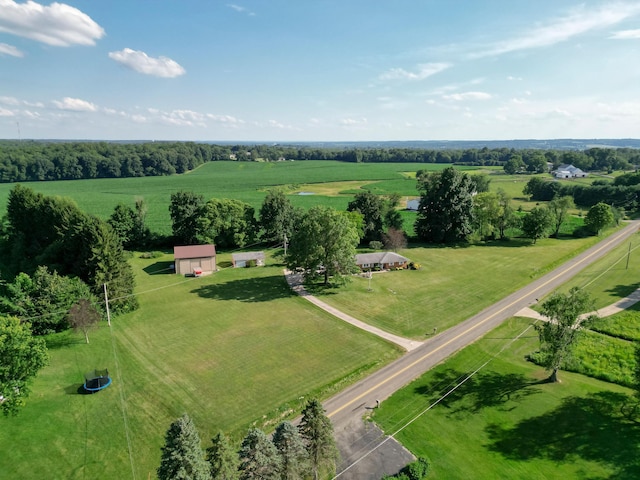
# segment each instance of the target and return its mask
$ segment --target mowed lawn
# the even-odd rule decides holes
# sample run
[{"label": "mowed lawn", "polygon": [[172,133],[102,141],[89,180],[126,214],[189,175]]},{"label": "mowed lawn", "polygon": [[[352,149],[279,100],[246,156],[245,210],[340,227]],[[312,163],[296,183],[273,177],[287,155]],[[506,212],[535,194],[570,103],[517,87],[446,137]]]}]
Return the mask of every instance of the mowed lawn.
[{"label": "mowed lawn", "polygon": [[353,316],[390,332],[403,336],[420,339],[433,332],[434,327],[441,331],[463,321],[551,270],[583,250],[596,243],[601,238],[591,237],[581,239],[560,237],[561,239],[543,239],[532,245],[529,239],[515,239],[509,242],[492,242],[485,244],[447,247],[412,246],[397,252],[422,266],[420,270],[409,270],[374,273],[370,280],[365,276],[354,277],[345,287],[331,289],[313,288],[314,292],[331,305]]},{"label": "mowed lawn", "polygon": [[[195,420],[205,447],[220,429],[239,442],[251,425],[270,430],[283,418],[298,414],[306,399],[312,396],[324,398],[401,354],[398,348],[331,317],[290,292],[282,274],[282,266],[247,269],[225,269],[208,277],[188,278],[164,273],[173,256],[152,260],[132,259],[138,282],[140,310],[113,319],[111,330],[104,324],[90,336],[91,344],[85,345],[81,336],[67,333],[49,338],[51,364],[37,376],[29,402],[17,417],[0,418],[0,478],[154,478],[167,426],[185,411]],[[93,395],[78,395],[85,371],[108,367],[114,382],[108,389]]]},{"label": "mowed lawn", "polygon": [[[382,426],[387,434],[397,433],[398,440],[415,454],[428,458],[432,468],[428,478],[449,479],[456,478],[545,480],[550,478],[631,479],[640,476],[640,460],[637,454],[640,443],[640,432],[637,425],[621,413],[630,403],[631,390],[576,374],[560,372],[561,384],[538,383],[548,375],[541,368],[524,360],[524,356],[538,348],[538,338],[528,319],[516,318],[507,322],[383,402],[381,408],[375,411],[374,420]],[[468,381],[445,397],[460,381],[488,361],[492,360]],[[523,332],[522,336],[510,345],[510,340]]]}]

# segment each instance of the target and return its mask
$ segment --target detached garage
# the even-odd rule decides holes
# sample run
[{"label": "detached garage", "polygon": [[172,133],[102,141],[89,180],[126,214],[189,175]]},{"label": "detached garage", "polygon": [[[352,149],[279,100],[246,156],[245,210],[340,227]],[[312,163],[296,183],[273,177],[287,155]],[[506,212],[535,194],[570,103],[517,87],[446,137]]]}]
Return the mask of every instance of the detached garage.
[{"label": "detached garage", "polygon": [[184,275],[188,274],[192,275],[197,273],[202,274],[207,274],[216,271],[216,255],[215,246],[211,244],[208,245],[174,246],[174,252],[175,270],[177,274]]}]

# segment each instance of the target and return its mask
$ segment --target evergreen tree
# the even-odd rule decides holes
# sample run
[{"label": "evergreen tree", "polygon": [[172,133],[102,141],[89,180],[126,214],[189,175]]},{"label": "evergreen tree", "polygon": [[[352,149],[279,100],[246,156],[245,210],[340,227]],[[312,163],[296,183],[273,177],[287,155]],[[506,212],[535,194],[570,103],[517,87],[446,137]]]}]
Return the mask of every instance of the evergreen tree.
[{"label": "evergreen tree", "polygon": [[212,446],[208,447],[206,451],[206,459],[210,466],[210,472],[212,480],[238,480],[239,474],[238,465],[239,461],[237,452],[231,446],[227,437],[223,432],[219,432],[212,440]]},{"label": "evergreen tree", "polygon": [[469,176],[449,166],[441,172],[420,175],[418,182],[418,188],[421,192],[420,206],[414,228],[418,237],[424,241],[436,243],[446,243],[464,241],[472,231],[474,185]]},{"label": "evergreen tree", "polygon": [[244,439],[239,453],[240,461],[240,480],[260,479],[263,480],[275,480],[280,478],[280,468],[281,462],[276,448],[261,429],[251,428]]},{"label": "evergreen tree", "polygon": [[157,472],[159,480],[210,480],[209,466],[204,458],[200,443],[200,438],[195,426],[188,415],[184,415],[172,423],[165,436],[165,444],[162,448],[161,462]]},{"label": "evergreen tree", "polygon": [[305,477],[310,471],[309,456],[302,438],[298,429],[289,422],[282,422],[276,429],[273,436],[273,442],[279,452],[281,459],[281,478],[284,480],[297,480]]},{"label": "evergreen tree", "polygon": [[302,436],[305,442],[306,448],[309,455],[313,476],[315,480],[319,478],[319,473],[325,471],[331,474],[335,473],[336,464],[338,457],[338,452],[333,434],[333,427],[330,420],[325,414],[322,404],[316,399],[312,399],[307,404],[302,413],[302,419],[299,428]]}]

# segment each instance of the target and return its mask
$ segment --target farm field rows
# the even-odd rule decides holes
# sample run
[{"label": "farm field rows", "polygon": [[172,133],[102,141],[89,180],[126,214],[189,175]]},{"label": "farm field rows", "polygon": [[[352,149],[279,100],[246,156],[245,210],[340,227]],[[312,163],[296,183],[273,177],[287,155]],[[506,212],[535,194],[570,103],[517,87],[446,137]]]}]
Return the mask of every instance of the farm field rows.
[{"label": "farm field rows", "polygon": [[[232,162],[223,161],[206,163],[188,174],[158,177],[80,180],[24,183],[28,187],[46,195],[66,196],[74,199],[82,210],[106,219],[119,202],[133,207],[136,197],[142,197],[148,204],[147,224],[154,233],[171,234],[171,226],[168,208],[171,194],[183,190],[203,194],[206,200],[213,197],[238,199],[250,204],[258,211],[269,187],[282,186],[286,188],[294,205],[305,209],[320,204],[344,210],[359,186],[381,181],[378,187],[389,193],[417,196],[415,173],[419,168],[438,170],[445,168],[446,164],[360,164],[329,161],[311,161],[267,163],[259,162]],[[0,211],[5,212],[8,194],[14,184],[0,184]],[[319,188],[316,195],[299,195],[298,192],[315,192]],[[342,195],[343,189],[351,192]],[[384,186],[388,180],[392,184]]]}]

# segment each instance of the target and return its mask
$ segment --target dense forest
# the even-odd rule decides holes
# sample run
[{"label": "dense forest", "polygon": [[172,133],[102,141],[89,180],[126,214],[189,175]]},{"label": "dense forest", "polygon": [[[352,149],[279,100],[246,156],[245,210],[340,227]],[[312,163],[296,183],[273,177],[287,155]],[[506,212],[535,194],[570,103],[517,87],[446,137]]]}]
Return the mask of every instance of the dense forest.
[{"label": "dense forest", "polygon": [[227,160],[238,161],[329,160],[370,163],[384,162],[439,163],[485,166],[523,165],[523,169],[530,172],[540,172],[549,163],[555,165],[572,164],[583,170],[622,170],[640,164],[640,150],[628,148],[592,148],[582,151],[570,151],[502,148],[436,149],[410,148],[382,148],[374,147],[352,148],[270,145],[219,145],[203,143],[181,142],[126,143],[86,142],[0,141],[0,183],[14,182],[171,175],[191,170],[206,162]]}]

